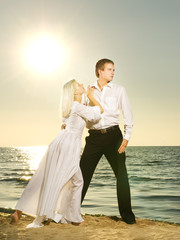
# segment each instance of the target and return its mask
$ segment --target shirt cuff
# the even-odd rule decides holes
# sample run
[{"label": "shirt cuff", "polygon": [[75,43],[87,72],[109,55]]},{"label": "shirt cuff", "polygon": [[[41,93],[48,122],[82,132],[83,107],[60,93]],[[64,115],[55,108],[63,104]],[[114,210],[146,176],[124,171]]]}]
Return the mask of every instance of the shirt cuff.
[{"label": "shirt cuff", "polygon": [[128,125],[124,125],[124,139],[128,140],[129,141],[132,133],[133,127],[134,126]]}]

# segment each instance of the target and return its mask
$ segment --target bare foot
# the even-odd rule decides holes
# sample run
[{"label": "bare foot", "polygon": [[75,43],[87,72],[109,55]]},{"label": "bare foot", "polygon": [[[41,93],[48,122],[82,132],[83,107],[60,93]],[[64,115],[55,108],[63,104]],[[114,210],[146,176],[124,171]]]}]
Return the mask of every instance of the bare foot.
[{"label": "bare foot", "polygon": [[10,224],[14,225],[18,225],[17,224],[22,214],[22,212],[18,210],[17,210],[11,215],[11,219]]},{"label": "bare foot", "polygon": [[79,226],[80,226],[84,224],[84,221],[79,223],[73,222],[72,221],[72,225]]}]

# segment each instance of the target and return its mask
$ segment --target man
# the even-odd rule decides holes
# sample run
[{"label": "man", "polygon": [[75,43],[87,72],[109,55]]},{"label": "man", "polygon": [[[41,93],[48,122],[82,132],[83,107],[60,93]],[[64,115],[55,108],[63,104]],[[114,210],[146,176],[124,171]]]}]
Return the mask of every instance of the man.
[{"label": "man", "polygon": [[[114,75],[114,64],[112,60],[106,59],[101,59],[96,64],[95,72],[98,80],[91,86],[95,88],[94,92],[94,96],[101,104],[104,110],[101,120],[97,123],[87,122],[87,128],[89,128],[89,136],[86,137],[86,144],[80,161],[80,165],[84,181],[84,186],[82,192],[82,202],[84,198],[96,167],[103,154],[105,155],[112,168],[117,180],[117,194],[119,211],[122,218],[127,224],[134,224],[136,220],[131,208],[131,203],[130,190],[127,173],[125,162],[126,157],[124,153],[131,135],[133,123],[133,119],[130,104],[125,89],[121,86],[117,84],[113,84],[112,82]],[[122,110],[124,122],[125,122],[124,131],[124,138],[119,127],[119,123],[120,109]]]}]

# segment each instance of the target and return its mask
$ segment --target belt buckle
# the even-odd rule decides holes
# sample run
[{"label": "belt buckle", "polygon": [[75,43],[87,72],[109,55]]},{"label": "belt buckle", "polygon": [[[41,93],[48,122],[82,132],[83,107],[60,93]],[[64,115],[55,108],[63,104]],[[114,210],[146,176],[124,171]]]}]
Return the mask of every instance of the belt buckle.
[{"label": "belt buckle", "polygon": [[107,132],[107,130],[105,129],[101,129],[101,133],[103,134]]}]

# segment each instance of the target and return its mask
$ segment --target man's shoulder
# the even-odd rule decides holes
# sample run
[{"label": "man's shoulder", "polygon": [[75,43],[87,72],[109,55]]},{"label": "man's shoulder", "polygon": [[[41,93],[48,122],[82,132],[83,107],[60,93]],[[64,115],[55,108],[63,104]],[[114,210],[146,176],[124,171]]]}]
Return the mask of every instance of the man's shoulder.
[{"label": "man's shoulder", "polygon": [[117,89],[119,92],[119,90],[123,90],[125,88],[121,85],[116,83],[112,83],[111,81],[110,85],[113,89]]},{"label": "man's shoulder", "polygon": [[97,85],[97,80],[93,82],[90,84],[90,87],[96,87]]}]

